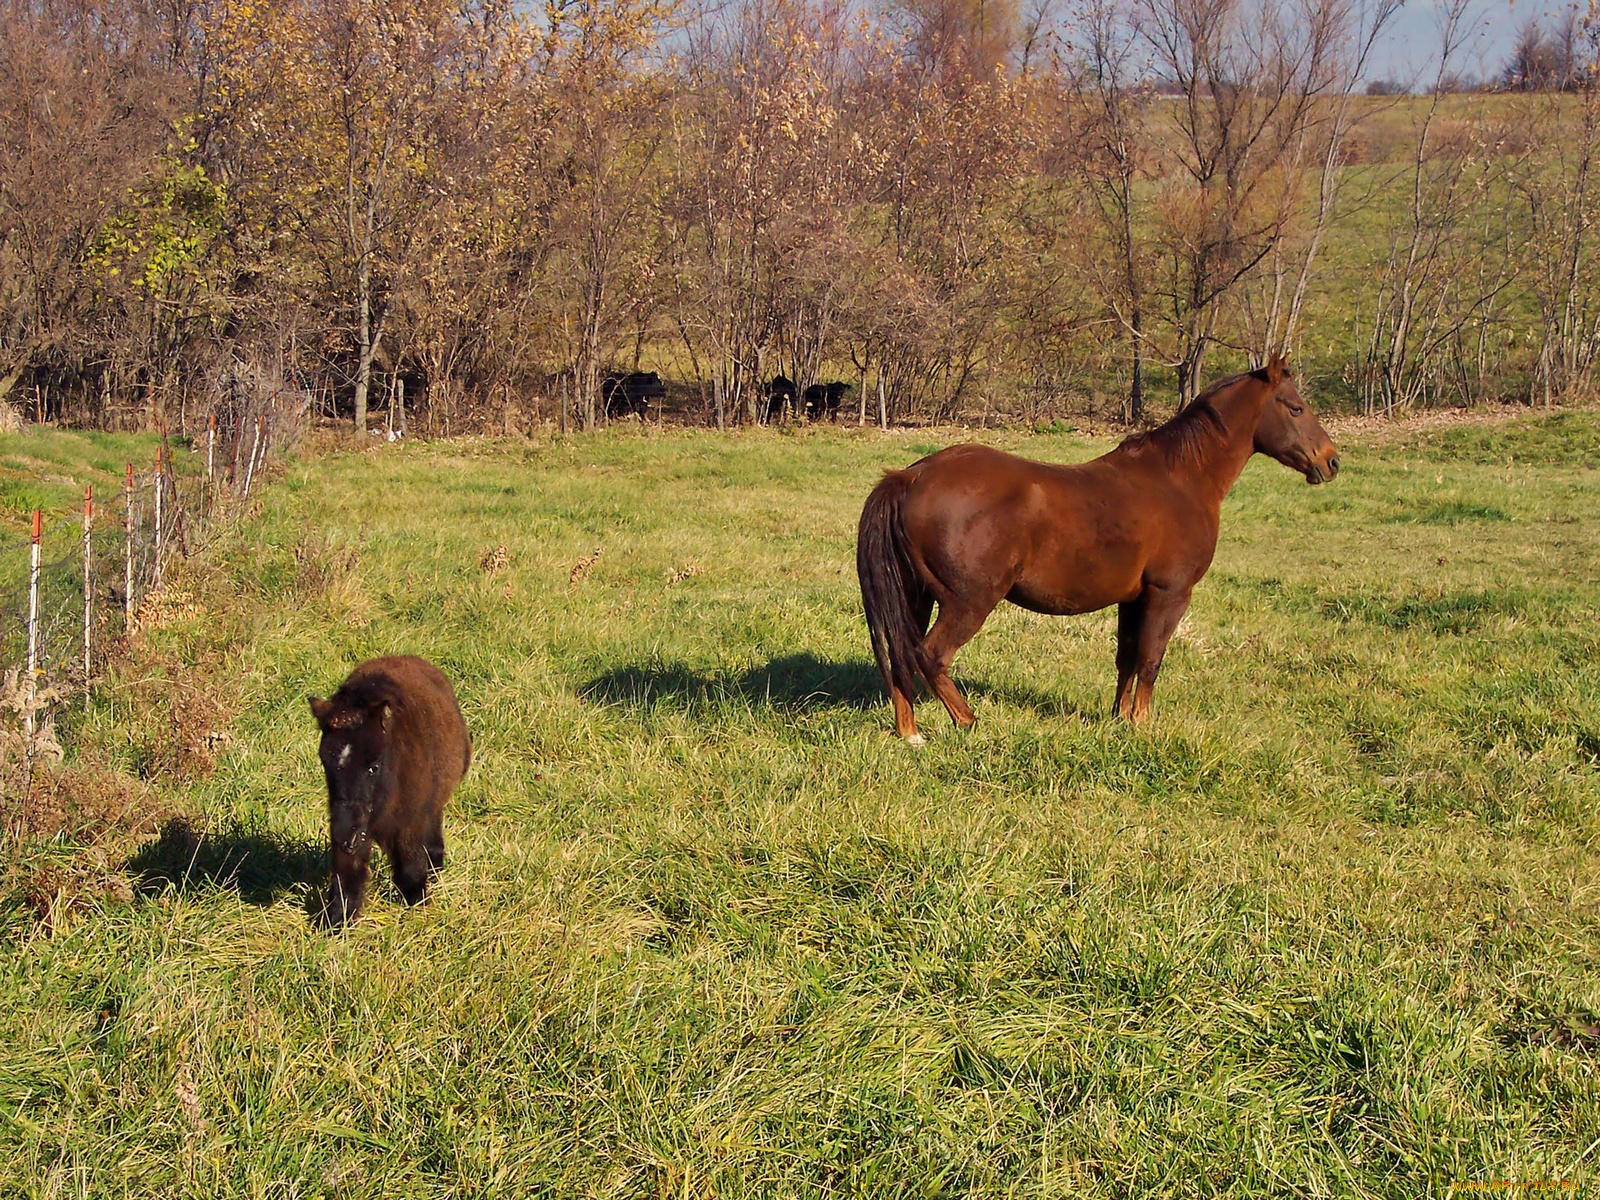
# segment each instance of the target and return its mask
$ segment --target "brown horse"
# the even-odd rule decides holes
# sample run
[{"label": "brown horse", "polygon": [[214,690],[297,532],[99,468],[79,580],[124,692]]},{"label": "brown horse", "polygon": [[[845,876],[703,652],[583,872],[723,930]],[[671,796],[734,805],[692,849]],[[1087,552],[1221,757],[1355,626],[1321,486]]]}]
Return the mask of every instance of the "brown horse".
[{"label": "brown horse", "polygon": [[[1286,362],[1275,355],[1265,368],[1216,382],[1175,418],[1086,464],[1061,466],[1025,460],[981,445],[955,445],[883,477],[866,502],[859,525],[857,566],[874,654],[892,699],[898,734],[920,745],[912,704],[918,675],[929,684],[959,728],[971,726],[976,717],[948,674],[955,653],[976,634],[1001,599],[1046,615],[1079,614],[1119,605],[1116,712],[1137,724],[1146,720],[1163,653],[1215,551],[1222,502],[1254,452],[1265,453],[1319,484],[1336,476],[1338,451],[1296,388]],[[935,602],[939,619],[927,628]]]}]

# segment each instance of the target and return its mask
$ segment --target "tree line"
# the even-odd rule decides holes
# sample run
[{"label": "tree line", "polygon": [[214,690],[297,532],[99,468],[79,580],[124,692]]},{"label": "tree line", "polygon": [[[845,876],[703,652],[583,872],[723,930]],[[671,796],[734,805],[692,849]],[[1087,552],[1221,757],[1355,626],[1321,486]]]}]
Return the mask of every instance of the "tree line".
[{"label": "tree line", "polygon": [[685,417],[722,427],[766,421],[769,379],[854,384],[847,412],[857,420],[1033,419],[1088,404],[1132,422],[1193,397],[1207,376],[1286,350],[1333,399],[1373,412],[1490,397],[1548,402],[1590,388],[1600,336],[1591,171],[1600,136],[1594,11],[1561,26],[1554,87],[1533,87],[1545,36],[1519,41],[1514,89],[1456,96],[1446,84],[1471,47],[1473,0],[1445,4],[1433,81],[1407,96],[1368,96],[1371,62],[1399,0],[901,0],[871,11],[839,0],[550,0],[540,9],[501,0],[0,0],[0,402],[8,411],[91,426],[193,428],[245,379],[356,423],[409,418],[431,432],[603,423],[608,372],[660,369]]}]

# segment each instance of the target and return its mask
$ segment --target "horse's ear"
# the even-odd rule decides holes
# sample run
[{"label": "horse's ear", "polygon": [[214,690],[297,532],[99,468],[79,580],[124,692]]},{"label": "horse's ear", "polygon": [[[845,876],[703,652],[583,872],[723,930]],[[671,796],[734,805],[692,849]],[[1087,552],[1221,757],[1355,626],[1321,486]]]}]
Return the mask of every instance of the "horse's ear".
[{"label": "horse's ear", "polygon": [[358,727],[363,723],[364,715],[360,709],[337,704],[334,699],[318,700],[313,698],[311,702],[313,712],[324,731],[347,730]]},{"label": "horse's ear", "polygon": [[391,729],[393,722],[393,709],[388,701],[382,701],[375,713],[379,717],[381,730],[387,734]]},{"label": "horse's ear", "polygon": [[1287,358],[1275,351],[1270,357],[1266,366],[1267,381],[1276,388],[1285,378],[1291,376]]}]

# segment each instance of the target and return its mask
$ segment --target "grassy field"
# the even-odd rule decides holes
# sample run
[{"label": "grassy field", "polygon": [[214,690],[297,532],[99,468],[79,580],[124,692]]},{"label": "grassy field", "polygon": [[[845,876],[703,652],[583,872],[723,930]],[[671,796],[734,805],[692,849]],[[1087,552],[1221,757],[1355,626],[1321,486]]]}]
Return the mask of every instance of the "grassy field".
[{"label": "grassy field", "polygon": [[[612,432],[585,440],[395,446],[289,464],[257,517],[181,578],[117,674],[70,723],[76,750],[48,799],[63,832],[12,853],[0,926],[0,1194],[45,1197],[1069,1195],[1446,1195],[1453,1181],[1593,1181],[1600,1172],[1600,476],[1600,414],[1578,413],[1348,442],[1340,480],[1316,491],[1272,462],[1256,460],[1226,506],[1219,555],[1170,651],[1147,732],[1111,721],[1113,618],[1050,619],[1003,609],[956,663],[981,722],[960,735],[926,702],[927,748],[897,743],[868,654],[853,569],[854,521],[872,480],[959,434]],[[325,694],[364,656],[423,653],[453,677],[476,738],[476,761],[446,821],[451,861],[431,904],[407,911],[385,878],[360,925],[331,937],[306,919],[320,881],[327,820],[306,694]],[[1072,435],[984,435],[1002,446],[1065,462],[1102,448]]]}]

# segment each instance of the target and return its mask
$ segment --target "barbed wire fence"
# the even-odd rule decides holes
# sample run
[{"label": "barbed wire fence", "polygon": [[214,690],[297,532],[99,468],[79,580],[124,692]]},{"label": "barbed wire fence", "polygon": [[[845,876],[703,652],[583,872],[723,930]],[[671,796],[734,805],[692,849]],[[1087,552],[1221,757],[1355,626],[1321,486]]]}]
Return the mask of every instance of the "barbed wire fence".
[{"label": "barbed wire fence", "polygon": [[308,416],[311,398],[303,390],[261,386],[259,377],[243,385],[238,371],[220,380],[204,434],[191,438],[176,456],[164,430],[153,464],[126,463],[123,487],[110,496],[86,486],[81,511],[48,519],[39,508],[32,511],[32,537],[0,544],[0,805],[5,835],[20,838],[29,834],[36,769],[63,756],[55,719],[65,706],[87,695],[106,668],[169,602],[163,586],[177,563],[202,551],[250,508],[250,500],[260,489],[269,456],[295,442]]}]

